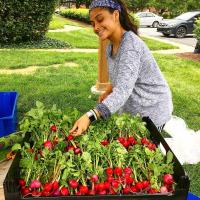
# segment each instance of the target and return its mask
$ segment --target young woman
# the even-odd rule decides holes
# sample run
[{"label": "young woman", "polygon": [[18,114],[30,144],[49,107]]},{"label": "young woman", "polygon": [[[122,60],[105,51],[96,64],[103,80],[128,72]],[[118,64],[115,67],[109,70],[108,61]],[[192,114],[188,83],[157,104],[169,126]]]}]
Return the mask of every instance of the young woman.
[{"label": "young woman", "polygon": [[150,51],[143,41],[137,36],[137,28],[131,21],[124,3],[120,0],[94,0],[90,6],[90,20],[93,27],[94,31],[100,38],[102,40],[108,39],[111,42],[107,49],[107,61],[109,68],[109,76],[112,86],[104,95],[100,97],[101,102],[75,122],[74,126],[69,132],[76,137],[86,131],[92,121],[99,119],[97,118],[108,119],[110,115],[116,112],[122,113],[123,112],[130,113],[135,116],[138,112],[143,117],[148,116],[154,123],[160,131],[161,131],[166,122],[171,118],[173,107],[171,93],[167,83],[164,78],[155,60],[151,54]]}]

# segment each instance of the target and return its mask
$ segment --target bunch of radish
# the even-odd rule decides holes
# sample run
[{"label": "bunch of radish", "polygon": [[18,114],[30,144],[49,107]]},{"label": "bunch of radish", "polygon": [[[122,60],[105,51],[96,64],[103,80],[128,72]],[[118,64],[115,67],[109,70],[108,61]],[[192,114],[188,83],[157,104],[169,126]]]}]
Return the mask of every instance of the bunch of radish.
[{"label": "bunch of radish", "polygon": [[127,114],[120,115],[115,115],[107,121],[100,121],[89,128],[86,133],[78,137],[74,137],[68,133],[77,117],[77,112],[72,112],[67,115],[54,108],[48,110],[40,104],[36,109],[32,109],[21,122],[21,127],[23,132],[31,132],[30,140],[20,147],[21,158],[20,163],[20,178],[18,179],[22,196],[25,197],[46,196],[44,197],[53,196],[86,195],[130,195],[139,193],[144,194],[166,193],[173,192],[176,184],[173,177],[173,155],[170,151],[164,156],[158,146],[151,140],[149,131],[146,128],[144,123],[139,116],[132,117]]}]

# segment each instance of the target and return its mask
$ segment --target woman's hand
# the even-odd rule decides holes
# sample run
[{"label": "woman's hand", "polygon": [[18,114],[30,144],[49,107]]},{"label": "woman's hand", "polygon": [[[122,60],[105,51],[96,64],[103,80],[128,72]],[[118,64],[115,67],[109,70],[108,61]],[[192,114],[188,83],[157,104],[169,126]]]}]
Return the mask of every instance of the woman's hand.
[{"label": "woman's hand", "polygon": [[101,103],[111,92],[112,94],[112,85],[111,84],[107,86],[106,90],[103,94],[99,96],[99,103]]},{"label": "woman's hand", "polygon": [[87,130],[90,124],[90,120],[88,116],[85,114],[83,116],[78,119],[75,123],[73,127],[73,128],[68,132],[74,136],[78,136],[80,135]]}]

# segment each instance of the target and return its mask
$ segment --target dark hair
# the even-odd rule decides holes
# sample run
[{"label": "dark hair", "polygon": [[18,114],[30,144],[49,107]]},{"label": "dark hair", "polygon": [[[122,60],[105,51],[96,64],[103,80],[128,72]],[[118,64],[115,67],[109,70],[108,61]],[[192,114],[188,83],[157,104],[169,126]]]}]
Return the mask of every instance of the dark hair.
[{"label": "dark hair", "polygon": [[[119,18],[121,26],[127,31],[133,31],[137,36],[138,34],[138,28],[133,22],[131,19],[132,18],[129,14],[127,10],[127,8],[124,2],[120,0],[112,0],[115,2],[119,4],[121,8],[121,11],[119,11]],[[110,8],[106,8],[110,11],[109,12],[113,13],[115,9]]]}]

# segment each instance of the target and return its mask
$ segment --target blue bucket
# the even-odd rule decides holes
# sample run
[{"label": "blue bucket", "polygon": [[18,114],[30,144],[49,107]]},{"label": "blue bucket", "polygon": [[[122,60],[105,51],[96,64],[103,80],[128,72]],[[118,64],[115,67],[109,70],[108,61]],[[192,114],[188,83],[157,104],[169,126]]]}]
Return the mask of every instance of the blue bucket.
[{"label": "blue bucket", "polygon": [[200,198],[193,194],[189,192],[188,195],[187,200],[200,200]]},{"label": "blue bucket", "polygon": [[15,132],[17,128],[17,103],[18,93],[16,92],[0,92],[0,137],[2,137],[10,134],[11,133]]}]

